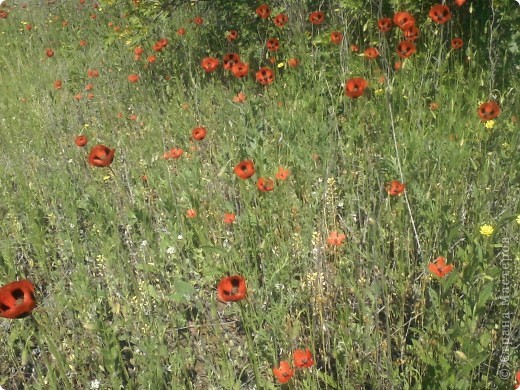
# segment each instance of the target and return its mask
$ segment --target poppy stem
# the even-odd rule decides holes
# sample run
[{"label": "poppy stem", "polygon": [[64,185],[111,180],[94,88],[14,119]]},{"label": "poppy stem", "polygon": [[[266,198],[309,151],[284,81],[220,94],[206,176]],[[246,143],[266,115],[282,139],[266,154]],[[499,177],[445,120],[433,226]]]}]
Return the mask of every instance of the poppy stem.
[{"label": "poppy stem", "polygon": [[252,364],[255,377],[256,388],[261,388],[261,384],[260,380],[261,376],[259,371],[259,367],[255,351],[255,347],[252,336],[253,326],[248,322],[251,318],[251,314],[245,313],[244,308],[244,302],[239,302],[240,311],[245,332],[247,341],[247,350],[251,364]]}]

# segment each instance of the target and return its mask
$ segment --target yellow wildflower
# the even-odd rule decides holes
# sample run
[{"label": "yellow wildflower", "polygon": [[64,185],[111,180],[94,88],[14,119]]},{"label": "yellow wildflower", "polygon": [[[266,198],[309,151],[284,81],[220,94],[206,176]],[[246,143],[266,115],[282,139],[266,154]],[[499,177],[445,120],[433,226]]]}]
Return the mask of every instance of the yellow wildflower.
[{"label": "yellow wildflower", "polygon": [[486,236],[490,236],[492,235],[494,231],[494,227],[493,226],[488,224],[485,224],[481,226],[479,230],[482,235]]}]

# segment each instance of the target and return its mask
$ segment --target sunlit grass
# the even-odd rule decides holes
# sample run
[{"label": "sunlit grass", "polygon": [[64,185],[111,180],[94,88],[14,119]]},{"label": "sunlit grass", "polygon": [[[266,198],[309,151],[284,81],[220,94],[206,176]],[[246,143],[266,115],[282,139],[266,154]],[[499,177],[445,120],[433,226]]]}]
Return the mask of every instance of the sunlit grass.
[{"label": "sunlit grass", "polygon": [[[190,21],[205,9],[195,5],[178,8],[171,19],[162,16],[136,34],[137,18],[120,19],[123,7],[107,5],[96,11],[88,1],[83,9],[72,3],[12,8],[8,18],[0,20],[2,43],[0,50],[0,192],[0,285],[25,277],[34,282],[39,306],[28,319],[0,320],[4,342],[0,354],[0,384],[5,388],[157,388],[192,389],[279,388],[272,370],[283,360],[293,363],[294,350],[311,350],[313,366],[297,369],[286,387],[295,389],[478,388],[510,388],[518,352],[504,352],[507,327],[518,328],[515,268],[518,264],[518,132],[515,81],[489,92],[487,64],[466,63],[465,55],[449,48],[450,31],[418,15],[421,34],[417,53],[395,71],[397,33],[384,36],[377,31],[377,17],[362,11],[354,22],[348,8],[332,7],[323,27],[309,26],[308,11],[295,6],[286,10],[295,23],[280,31],[269,20],[239,31],[238,43],[227,41],[216,10],[205,11],[202,27]],[[199,64],[207,55],[221,59],[227,52],[238,52],[250,66],[249,76],[239,81],[221,67],[207,74]],[[243,275],[247,282],[247,298],[228,304],[217,301],[217,285],[224,276]],[[111,167],[97,168],[87,163],[90,149],[98,143],[117,150]],[[346,79],[364,77],[370,87],[356,100],[344,96]],[[492,123],[481,121],[476,109],[487,100],[497,100],[502,112]],[[239,179],[233,169],[240,161],[252,159],[256,173],[248,180]],[[350,50],[352,44],[378,47],[382,57],[372,61]],[[275,82],[264,87],[255,81],[255,72],[263,65],[275,71]],[[282,44],[273,64],[266,59],[265,40],[277,36]],[[441,256],[453,269],[433,275],[428,266]],[[340,46],[330,42],[330,32],[352,23]],[[275,181],[273,191],[259,192],[256,181],[261,177]],[[407,184],[392,197],[386,189],[393,179]],[[510,378],[499,377],[500,359],[507,355]],[[193,140],[192,129],[202,125],[208,132],[202,141]],[[244,16],[244,26],[258,24],[253,7]],[[163,51],[155,53],[151,47],[164,36],[170,40]],[[74,143],[78,134],[89,137],[84,149]],[[179,158],[163,158],[173,148],[184,151]],[[134,60],[134,47],[146,49],[141,61]],[[285,180],[275,178],[281,166],[289,171]],[[232,100],[240,91],[248,97],[241,103]],[[299,67],[289,67],[288,58],[298,58]],[[224,223],[225,214],[236,214],[233,223]],[[363,36],[362,26],[370,18],[370,29]],[[158,57],[151,65],[145,59],[153,53]]]}]

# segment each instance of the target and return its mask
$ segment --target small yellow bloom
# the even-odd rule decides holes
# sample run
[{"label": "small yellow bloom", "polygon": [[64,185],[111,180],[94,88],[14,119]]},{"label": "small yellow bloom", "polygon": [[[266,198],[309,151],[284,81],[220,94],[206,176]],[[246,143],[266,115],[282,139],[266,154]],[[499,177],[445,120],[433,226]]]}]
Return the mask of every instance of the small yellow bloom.
[{"label": "small yellow bloom", "polygon": [[378,89],[374,91],[374,94],[377,96],[383,95],[384,93],[384,89],[380,88],[382,89]]},{"label": "small yellow bloom", "polygon": [[281,63],[278,63],[277,67],[279,68],[283,68],[285,65],[285,63],[283,62],[279,62]]},{"label": "small yellow bloom", "polygon": [[493,129],[494,125],[495,125],[495,121],[494,120],[490,120],[485,122],[485,127],[488,129]]},{"label": "small yellow bloom", "polygon": [[479,231],[481,232],[479,233],[485,236],[490,236],[492,235],[494,231],[494,227],[488,224],[485,224],[481,226]]},{"label": "small yellow bloom", "polygon": [[516,219],[516,221],[520,226],[520,215],[518,215]]}]

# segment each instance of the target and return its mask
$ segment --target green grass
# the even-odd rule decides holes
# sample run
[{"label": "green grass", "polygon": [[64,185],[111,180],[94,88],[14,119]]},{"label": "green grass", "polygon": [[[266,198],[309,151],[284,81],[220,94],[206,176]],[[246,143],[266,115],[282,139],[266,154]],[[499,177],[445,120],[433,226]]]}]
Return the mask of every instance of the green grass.
[{"label": "green grass", "polygon": [[[498,74],[465,35],[465,51],[452,51],[448,45],[467,9],[460,8],[450,24],[438,27],[427,18],[428,5],[416,16],[421,32],[417,53],[398,71],[392,70],[400,32],[379,36],[376,11],[366,8],[357,15],[342,2],[329,4],[326,23],[320,28],[307,23],[308,10],[286,1],[291,24],[280,31],[270,21],[258,22],[253,7],[239,6],[232,18],[205,4],[179,6],[170,18],[163,13],[150,25],[133,15],[119,18],[126,7],[108,4],[96,12],[89,0],[82,10],[76,2],[11,7],[9,17],[0,20],[0,285],[28,277],[36,286],[38,307],[28,319],[1,320],[0,385],[7,389],[89,388],[116,389],[270,389],[279,388],[271,370],[282,360],[292,361],[293,350],[310,348],[316,363],[309,369],[297,370],[286,389],[470,389],[511,388],[518,365],[518,351],[511,345],[518,330],[519,183],[518,76]],[[240,81],[222,69],[206,75],[199,62],[208,55],[219,57],[236,50],[250,65],[250,76]],[[216,301],[216,286],[223,276],[241,274],[247,279],[248,299],[227,305]],[[89,166],[88,151],[99,142],[117,150],[110,169]],[[503,110],[490,130],[476,115],[478,105],[495,99]],[[355,101],[344,96],[344,82],[353,76],[367,78],[370,91]],[[277,181],[273,192],[261,193],[255,185],[258,177],[274,177],[280,165],[292,172],[286,181]],[[445,256],[455,270],[442,280],[431,275],[427,266],[439,256]],[[238,180],[232,169],[242,159],[253,159],[257,173],[249,180]],[[274,66],[267,61],[262,45],[271,36],[279,37],[282,47]],[[383,56],[372,62],[350,51],[350,44],[377,46]],[[276,82],[264,88],[254,81],[259,66],[273,66]],[[153,64],[145,65],[153,43],[164,36],[170,43]],[[405,195],[390,198],[384,186],[394,178],[407,183]],[[342,247],[326,245],[332,230],[347,234]],[[192,127],[206,126],[208,136],[201,142],[190,141]],[[344,31],[345,40],[340,47],[328,42],[331,30]],[[181,159],[165,160],[163,154],[175,146],[185,150]],[[240,38],[235,44],[226,41],[224,31],[239,28]],[[297,69],[276,66],[294,56],[302,62]],[[73,143],[77,135],[86,134],[90,142],[84,150]],[[139,45],[146,49],[141,62],[133,59],[133,48]],[[237,213],[233,226],[222,223],[225,212]],[[494,226],[490,237],[478,233],[484,223]],[[248,97],[242,105],[231,101],[242,90]],[[202,27],[188,21],[200,14],[206,19]],[[493,41],[498,53],[505,53],[505,42]],[[87,78],[87,69],[99,69],[99,78]],[[132,72],[141,75],[137,84],[126,81]],[[87,83],[93,83],[93,99],[86,98]],[[197,210],[197,218],[186,218],[187,209]],[[116,33],[106,25],[110,22],[123,28]],[[54,58],[45,57],[46,47],[55,50]],[[59,78],[64,86],[56,91],[52,83]],[[179,27],[186,28],[186,36],[175,35]]]}]

